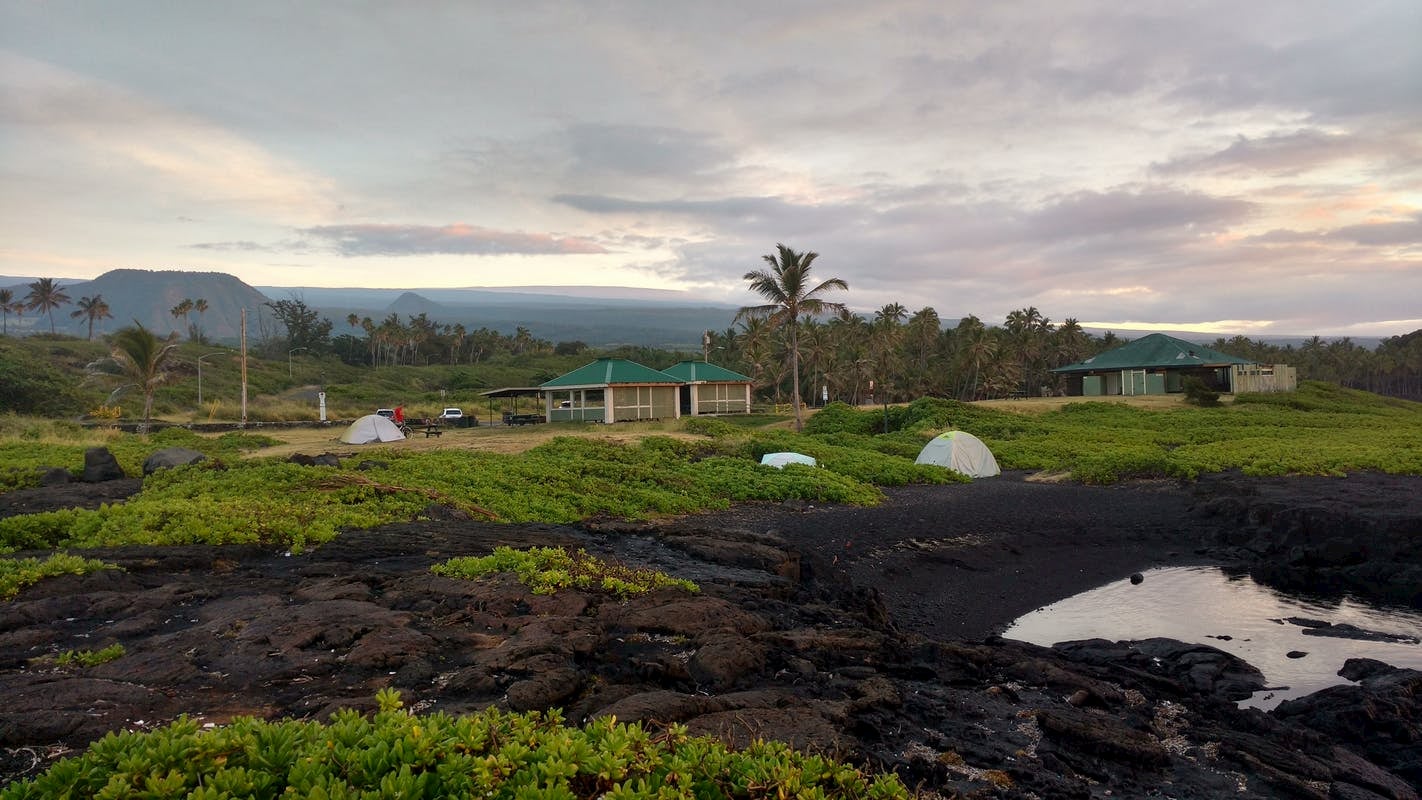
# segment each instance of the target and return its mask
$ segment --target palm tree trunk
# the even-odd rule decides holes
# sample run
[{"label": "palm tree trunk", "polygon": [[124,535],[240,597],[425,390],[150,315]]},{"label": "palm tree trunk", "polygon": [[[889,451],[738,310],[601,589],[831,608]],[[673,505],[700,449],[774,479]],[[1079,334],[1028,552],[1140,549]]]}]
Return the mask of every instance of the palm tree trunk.
[{"label": "palm tree trunk", "polygon": [[152,388],[145,388],[145,402],[144,406],[143,419],[139,428],[139,433],[144,434],[148,434],[151,424],[151,413],[154,397],[154,392]]},{"label": "palm tree trunk", "polygon": [[791,320],[791,349],[792,371],[792,401],[794,405],[796,429],[797,433],[803,431],[803,421],[800,398],[799,363],[797,318]]}]

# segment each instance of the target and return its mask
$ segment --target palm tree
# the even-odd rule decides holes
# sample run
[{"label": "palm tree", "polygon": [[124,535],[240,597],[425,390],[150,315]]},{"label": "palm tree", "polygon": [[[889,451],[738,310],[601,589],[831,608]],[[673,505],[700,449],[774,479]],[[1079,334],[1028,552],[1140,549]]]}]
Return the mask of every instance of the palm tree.
[{"label": "palm tree", "polygon": [[108,305],[101,295],[96,295],[92,297],[82,297],[77,303],[77,309],[70,313],[71,318],[87,318],[88,330],[88,340],[92,341],[94,323],[99,320],[113,318]]},{"label": "palm tree", "polygon": [[750,288],[770,302],[759,306],[742,307],[736,317],[765,315],[768,322],[775,327],[788,326],[792,381],[792,402],[794,406],[796,431],[803,431],[803,418],[800,399],[798,327],[801,314],[815,315],[843,310],[844,304],[825,301],[820,295],[832,289],[848,290],[848,284],[840,278],[830,278],[809,289],[811,264],[819,255],[814,252],[798,253],[782,244],[776,244],[778,255],[766,255],[762,258],[772,269],[749,271],[742,277],[750,283]]},{"label": "palm tree", "polygon": [[906,326],[905,337],[906,355],[913,365],[914,385],[910,388],[917,394],[929,393],[935,385],[943,382],[943,376],[936,374],[934,356],[941,339],[942,330],[941,321],[935,309],[931,307],[924,307],[911,316]]},{"label": "palm tree", "polygon": [[0,313],[3,313],[3,327],[0,331],[4,335],[8,335],[8,316],[14,308],[15,301],[13,291],[9,289],[0,289]]},{"label": "palm tree", "polygon": [[134,326],[120,329],[111,338],[111,356],[88,365],[91,374],[108,376],[138,386],[144,393],[143,421],[138,432],[146,434],[150,426],[154,393],[157,388],[168,381],[172,375],[168,368],[178,346],[178,336],[176,332],[161,340],[136,320]]},{"label": "palm tree", "polygon": [[985,368],[997,359],[999,348],[997,340],[976,316],[971,315],[961,320],[955,331],[961,362],[961,373],[963,381],[960,399],[971,400],[977,399],[980,377]]},{"label": "palm tree", "polygon": [[185,299],[170,310],[170,314],[176,319],[182,319],[186,320],[187,315],[193,310],[194,304],[193,300],[189,299]]},{"label": "palm tree", "polygon": [[195,331],[191,338],[201,341],[205,341],[205,334],[203,328],[203,316],[210,306],[208,302],[203,298],[198,298],[193,301],[193,310],[197,312],[199,316],[199,320]]},{"label": "palm tree", "polygon": [[35,282],[28,284],[29,292],[25,300],[26,306],[31,310],[37,310],[49,314],[52,335],[55,331],[53,313],[53,309],[70,302],[69,295],[51,278],[41,278]]}]

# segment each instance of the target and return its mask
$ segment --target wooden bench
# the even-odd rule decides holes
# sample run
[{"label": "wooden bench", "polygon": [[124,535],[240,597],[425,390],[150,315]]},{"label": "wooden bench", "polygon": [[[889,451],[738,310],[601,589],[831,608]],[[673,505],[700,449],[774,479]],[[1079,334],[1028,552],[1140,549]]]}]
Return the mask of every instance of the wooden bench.
[{"label": "wooden bench", "polygon": [[504,413],[503,418],[504,424],[509,426],[516,425],[538,424],[546,422],[544,415],[540,414],[524,414]]},{"label": "wooden bench", "polygon": [[425,438],[434,437],[438,437],[442,435],[442,429],[439,424],[429,420],[426,420],[422,426]]}]

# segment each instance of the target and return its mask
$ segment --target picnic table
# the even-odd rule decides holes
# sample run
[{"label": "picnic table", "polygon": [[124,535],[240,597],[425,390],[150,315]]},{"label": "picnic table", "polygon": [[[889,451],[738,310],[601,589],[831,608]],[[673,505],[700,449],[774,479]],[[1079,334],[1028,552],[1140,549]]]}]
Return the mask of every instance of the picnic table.
[{"label": "picnic table", "polygon": [[538,424],[546,422],[546,417],[542,414],[531,413],[525,414],[518,414],[506,411],[503,415],[503,421],[505,425],[517,425]]},{"label": "picnic table", "polygon": [[423,432],[426,438],[432,437],[438,437],[442,435],[442,428],[438,420],[430,419],[426,418],[417,422],[413,425],[403,422],[398,426],[401,432],[407,436],[412,436],[414,432],[418,430]]}]

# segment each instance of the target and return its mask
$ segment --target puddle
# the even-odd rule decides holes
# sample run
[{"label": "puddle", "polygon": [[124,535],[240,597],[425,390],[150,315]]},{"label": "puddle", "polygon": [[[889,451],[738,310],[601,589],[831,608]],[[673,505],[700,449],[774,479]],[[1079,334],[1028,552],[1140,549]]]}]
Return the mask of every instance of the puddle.
[{"label": "puddle", "polygon": [[[1216,567],[1180,567],[1147,571],[1139,586],[1122,579],[1050,605],[1018,618],[1002,636],[1046,646],[1059,642],[1092,638],[1116,641],[1162,637],[1209,645],[1241,657],[1260,670],[1271,687],[1290,687],[1261,692],[1240,704],[1268,709],[1285,700],[1349,682],[1336,674],[1348,658],[1374,658],[1397,667],[1422,669],[1422,644],[1379,642],[1305,635],[1303,626],[1275,620],[1300,617],[1422,639],[1422,611],[1380,607],[1349,599],[1330,601],[1284,594],[1244,576],[1233,576]],[[1290,651],[1306,652],[1303,658],[1288,658]]]}]

